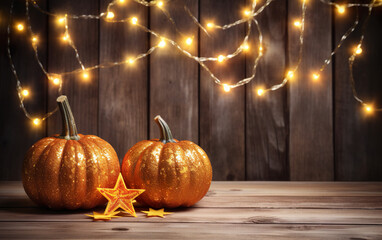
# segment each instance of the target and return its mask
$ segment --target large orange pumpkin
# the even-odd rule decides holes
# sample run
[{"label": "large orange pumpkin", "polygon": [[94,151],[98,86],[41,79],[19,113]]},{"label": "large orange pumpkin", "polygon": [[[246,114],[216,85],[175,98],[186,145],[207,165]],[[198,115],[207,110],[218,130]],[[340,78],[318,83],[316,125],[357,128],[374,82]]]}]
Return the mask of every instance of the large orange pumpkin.
[{"label": "large orange pumpkin", "polygon": [[191,206],[200,200],[208,192],[212,178],[212,168],[208,157],[201,147],[190,141],[178,141],[174,139],[168,126],[164,120],[158,115],[155,120],[160,129],[161,135],[160,139],[147,140],[141,141],[134,145],[126,154],[123,160],[122,167],[122,174],[126,184],[129,188],[142,189],[146,191],[137,198],[137,201],[155,208],[163,208],[161,207],[173,208],[181,206]]},{"label": "large orange pumpkin", "polygon": [[118,157],[112,146],[104,140],[94,135],[84,135],[78,134],[72,113],[66,96],[60,96],[57,100],[61,113],[63,121],[63,134],[44,138],[35,143],[28,151],[24,160],[23,167],[22,177],[24,189],[29,197],[37,204],[47,206],[51,208],[58,209],[62,208],[71,209],[83,208],[88,209],[105,203],[106,199],[97,191],[98,187],[104,188],[113,187],[117,179],[120,172],[120,167]]}]

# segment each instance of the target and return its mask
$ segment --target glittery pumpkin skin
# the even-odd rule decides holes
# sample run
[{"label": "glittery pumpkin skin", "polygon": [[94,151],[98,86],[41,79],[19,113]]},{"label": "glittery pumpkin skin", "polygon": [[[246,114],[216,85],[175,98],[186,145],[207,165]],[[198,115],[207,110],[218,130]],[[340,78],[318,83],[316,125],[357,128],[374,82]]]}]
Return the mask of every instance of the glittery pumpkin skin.
[{"label": "glittery pumpkin skin", "polygon": [[125,182],[128,188],[141,189],[147,190],[137,198],[137,201],[155,208],[173,208],[183,206],[187,207],[191,206],[204,197],[210,186],[212,178],[212,168],[207,154],[197,145],[190,141],[180,141],[163,143],[157,139],[152,140],[145,140],[137,143],[127,152],[123,160],[122,167],[122,173]]},{"label": "glittery pumpkin skin", "polygon": [[110,144],[98,137],[93,135],[88,135],[84,136],[79,134],[80,140],[66,140],[57,137],[58,135],[41,139],[29,149],[24,160],[22,176],[24,188],[27,194],[35,203],[56,209],[76,209],[80,208],[87,209],[103,204],[107,201],[97,190],[98,187],[107,188],[112,188],[117,180],[120,170],[119,160],[116,153]]}]

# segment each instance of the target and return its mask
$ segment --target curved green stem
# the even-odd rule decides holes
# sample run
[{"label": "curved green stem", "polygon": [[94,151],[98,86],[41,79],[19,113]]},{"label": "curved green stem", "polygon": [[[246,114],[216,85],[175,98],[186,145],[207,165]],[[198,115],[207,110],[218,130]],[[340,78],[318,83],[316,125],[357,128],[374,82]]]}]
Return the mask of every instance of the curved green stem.
[{"label": "curved green stem", "polygon": [[62,95],[57,98],[57,103],[59,107],[62,119],[62,122],[63,130],[60,136],[57,137],[68,140],[78,140],[81,138],[78,134],[74,118],[67,98],[65,95]]},{"label": "curved green stem", "polygon": [[172,142],[176,142],[173,138],[171,131],[169,127],[165,121],[158,115],[154,118],[154,119],[157,124],[158,124],[160,131],[161,136],[160,137],[159,141],[160,141],[166,144],[167,143]]}]

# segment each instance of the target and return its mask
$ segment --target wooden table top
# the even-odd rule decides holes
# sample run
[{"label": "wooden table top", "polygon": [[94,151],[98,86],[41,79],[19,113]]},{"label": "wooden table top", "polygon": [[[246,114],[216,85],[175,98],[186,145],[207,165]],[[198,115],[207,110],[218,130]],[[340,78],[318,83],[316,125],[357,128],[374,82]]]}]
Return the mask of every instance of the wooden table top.
[{"label": "wooden table top", "polygon": [[[20,182],[0,182],[0,239],[123,239],[382,239],[382,183],[360,182],[213,182],[209,191],[203,199],[192,208],[184,209],[166,210],[174,213],[163,218],[153,217],[148,218],[141,211],[147,208],[136,209],[138,218],[130,217],[115,218],[110,221],[94,221],[84,215],[93,212],[88,210],[72,211],[55,211],[38,207],[32,203],[26,195]],[[104,208],[97,209],[102,212]]]}]

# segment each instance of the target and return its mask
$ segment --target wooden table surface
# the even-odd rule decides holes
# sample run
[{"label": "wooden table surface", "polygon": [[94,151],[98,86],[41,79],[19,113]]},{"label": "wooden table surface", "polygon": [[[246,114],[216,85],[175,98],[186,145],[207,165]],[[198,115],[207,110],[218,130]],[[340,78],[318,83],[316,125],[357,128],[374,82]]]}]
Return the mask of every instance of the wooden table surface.
[{"label": "wooden table surface", "polygon": [[[382,239],[382,183],[359,182],[213,182],[209,191],[203,199],[192,208],[184,209],[166,210],[174,213],[163,218],[153,217],[147,218],[141,211],[147,208],[137,209],[137,218],[131,217],[116,218],[106,222],[102,221],[94,222],[83,214],[92,213],[88,210],[72,211],[55,211],[35,206],[26,195],[20,182],[0,182],[0,239],[123,239]],[[100,213],[105,208],[99,208]]]}]

